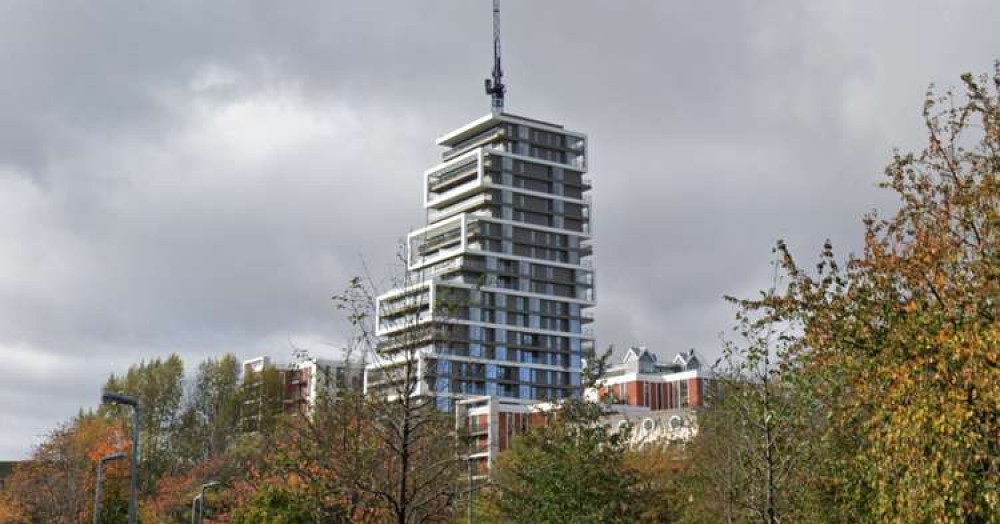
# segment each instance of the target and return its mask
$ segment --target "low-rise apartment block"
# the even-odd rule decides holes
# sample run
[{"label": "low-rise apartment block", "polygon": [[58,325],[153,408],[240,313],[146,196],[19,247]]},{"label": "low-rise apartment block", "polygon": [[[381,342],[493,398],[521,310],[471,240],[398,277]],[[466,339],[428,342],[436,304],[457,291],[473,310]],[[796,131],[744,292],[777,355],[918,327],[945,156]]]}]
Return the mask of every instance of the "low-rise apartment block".
[{"label": "low-rise apartment block", "polygon": [[261,419],[269,414],[280,413],[309,413],[324,393],[333,395],[342,390],[362,392],[364,369],[362,365],[347,361],[315,358],[308,358],[294,363],[276,362],[266,355],[243,361],[243,377],[244,397],[241,417],[245,428],[252,430],[259,425]]}]

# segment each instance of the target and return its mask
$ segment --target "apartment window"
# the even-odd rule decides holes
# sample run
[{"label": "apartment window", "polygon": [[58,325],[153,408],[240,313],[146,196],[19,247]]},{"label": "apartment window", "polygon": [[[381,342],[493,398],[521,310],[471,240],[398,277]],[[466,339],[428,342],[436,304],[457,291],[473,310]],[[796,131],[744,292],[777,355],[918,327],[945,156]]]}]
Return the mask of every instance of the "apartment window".
[{"label": "apartment window", "polygon": [[680,397],[680,407],[689,407],[688,392],[688,385],[687,381],[680,381],[679,385]]}]

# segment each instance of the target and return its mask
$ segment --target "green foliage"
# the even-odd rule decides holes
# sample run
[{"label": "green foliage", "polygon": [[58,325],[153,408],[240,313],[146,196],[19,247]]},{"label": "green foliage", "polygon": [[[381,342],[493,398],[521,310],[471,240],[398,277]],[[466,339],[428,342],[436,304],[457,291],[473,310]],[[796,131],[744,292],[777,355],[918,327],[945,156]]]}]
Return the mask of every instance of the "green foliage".
[{"label": "green foliage", "polygon": [[[156,480],[169,471],[174,463],[175,437],[179,427],[181,408],[184,395],[183,375],[185,370],[179,355],[173,354],[162,360],[158,358],[131,366],[124,377],[110,376],[103,390],[125,394],[137,399],[141,406],[140,460],[143,466],[144,486],[147,492],[151,489]],[[131,426],[131,415],[127,409],[115,406],[104,406],[104,410],[117,414]]]},{"label": "green foliage", "polygon": [[[678,450],[655,446],[644,449],[630,449],[630,431],[614,431],[602,421],[607,412],[604,404],[574,398],[565,401],[555,410],[546,414],[546,420],[514,438],[510,449],[501,454],[494,468],[492,481],[480,499],[486,502],[477,509],[484,520],[499,522],[577,523],[598,522],[675,522],[681,509],[678,477],[685,466]],[[603,374],[612,351],[609,347],[602,355],[590,355],[584,374],[584,387],[592,387]]]},{"label": "green foliage", "polygon": [[[605,411],[601,404],[571,398],[548,415],[546,422],[515,438],[510,449],[501,455],[493,473],[493,481],[488,499],[493,506],[491,513],[508,522],[560,523],[565,522],[635,522],[643,512],[639,473],[627,464],[628,437],[625,432],[615,432],[599,422]],[[611,349],[588,360],[585,386],[591,386],[606,368]]]},{"label": "green foliage", "polygon": [[498,513],[511,522],[559,523],[568,522],[586,523],[629,522],[637,520],[640,506],[637,474],[625,464],[626,445],[624,435],[614,434],[604,425],[596,424],[591,407],[573,402],[573,406],[556,415],[546,424],[531,430],[515,439],[511,448],[500,457],[495,473],[494,490]]},{"label": "green foliage", "polygon": [[[829,510],[818,501],[812,459],[819,447],[814,439],[824,422],[823,412],[808,394],[809,388],[802,381],[795,358],[795,333],[788,324],[769,314],[759,314],[754,302],[742,302],[730,299],[740,305],[737,315],[736,340],[725,341],[723,356],[714,368],[715,376],[707,407],[699,412],[699,433],[687,450],[691,462],[684,484],[689,499],[686,520],[692,522],[819,522],[828,520]],[[774,300],[778,283],[777,268],[774,287],[763,294],[761,301]]]},{"label": "green foliage", "polygon": [[230,523],[235,524],[256,524],[260,523],[281,524],[311,524],[318,521],[313,516],[314,500],[295,491],[276,486],[266,486],[256,492],[247,504],[233,512],[230,517]]},{"label": "green foliage", "polygon": [[227,354],[218,359],[207,359],[200,364],[187,405],[180,417],[179,442],[177,452],[180,458],[194,463],[223,454],[238,436],[241,399],[240,364],[233,355]]},{"label": "green foliage", "polygon": [[638,483],[636,488],[640,493],[640,511],[636,522],[664,524],[680,522],[688,498],[684,483],[686,479],[685,473],[690,464],[686,457],[682,448],[678,446],[666,446],[653,444],[639,449],[632,449],[626,455],[626,465],[636,472]]},{"label": "green foliage", "polygon": [[238,425],[243,432],[256,432],[265,435],[273,435],[281,424],[284,412],[284,381],[281,371],[271,366],[258,372],[248,371],[245,375],[237,396],[238,400]]},{"label": "green foliage", "polygon": [[801,384],[823,410],[827,422],[816,439],[825,455],[815,461],[814,478],[830,495],[830,512],[863,521],[898,522],[1000,522],[1000,322],[1000,63],[991,78],[963,75],[964,93],[928,94],[924,114],[930,142],[920,154],[896,154],[886,171],[888,179],[883,185],[900,195],[901,207],[891,218],[866,217],[864,251],[841,268],[827,244],[815,275],[802,271],[783,244],[779,244],[783,268],[791,280],[784,294],[748,303],[758,311],[795,327],[798,333],[792,347]]}]

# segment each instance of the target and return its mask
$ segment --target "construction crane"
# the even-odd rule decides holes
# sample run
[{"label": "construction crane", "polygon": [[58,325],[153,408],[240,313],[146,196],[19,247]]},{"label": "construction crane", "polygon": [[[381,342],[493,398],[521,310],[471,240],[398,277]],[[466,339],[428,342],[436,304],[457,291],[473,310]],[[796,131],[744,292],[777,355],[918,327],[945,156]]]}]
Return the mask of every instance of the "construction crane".
[{"label": "construction crane", "polygon": [[502,78],[503,74],[501,64],[500,21],[500,9],[499,0],[493,0],[493,40],[494,62],[492,74],[492,79],[489,78],[485,79],[485,88],[486,94],[491,95],[492,99],[491,109],[493,113],[498,114],[503,113],[504,101],[504,95],[507,87],[503,84]]}]

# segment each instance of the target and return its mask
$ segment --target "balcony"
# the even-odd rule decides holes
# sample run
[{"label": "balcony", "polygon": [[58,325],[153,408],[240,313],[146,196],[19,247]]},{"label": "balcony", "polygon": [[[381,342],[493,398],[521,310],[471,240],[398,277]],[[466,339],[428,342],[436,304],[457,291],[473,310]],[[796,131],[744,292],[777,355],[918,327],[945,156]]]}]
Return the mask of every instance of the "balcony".
[{"label": "balcony", "polygon": [[475,178],[478,174],[477,163],[474,159],[473,161],[459,166],[440,174],[430,176],[428,179],[428,189],[430,194],[438,195],[447,190],[470,178]]},{"label": "balcony", "polygon": [[475,194],[484,190],[484,187],[480,180],[475,180],[459,185],[439,194],[428,194],[428,201],[425,207],[438,209]]},{"label": "balcony", "polygon": [[493,127],[477,134],[461,142],[443,153],[442,158],[446,161],[454,158],[471,149],[504,137],[506,135],[504,127]]},{"label": "balcony", "polygon": [[469,436],[474,436],[483,435],[487,433],[489,428],[489,424],[470,423],[467,428]]},{"label": "balcony", "polygon": [[462,233],[461,229],[455,229],[436,235],[427,237],[422,244],[418,246],[417,253],[421,256],[427,256],[427,254],[451,247],[458,242],[460,242]]},{"label": "balcony", "polygon": [[464,260],[460,258],[456,258],[446,262],[434,264],[425,270],[423,274],[424,278],[433,278],[440,277],[445,280],[450,280],[453,278],[461,279],[461,275],[454,275],[454,273],[461,272],[481,272],[485,270],[485,265],[482,261]]},{"label": "balcony", "polygon": [[[428,221],[432,223],[440,221],[463,212],[470,211],[489,203],[491,196],[487,193],[481,193],[445,207],[433,207],[428,214]],[[492,216],[490,213],[482,216]]]},{"label": "balcony", "polygon": [[428,300],[423,297],[418,298],[420,299],[408,298],[404,300],[388,302],[383,302],[379,310],[380,317],[384,318],[406,313],[412,313],[428,307]]}]

